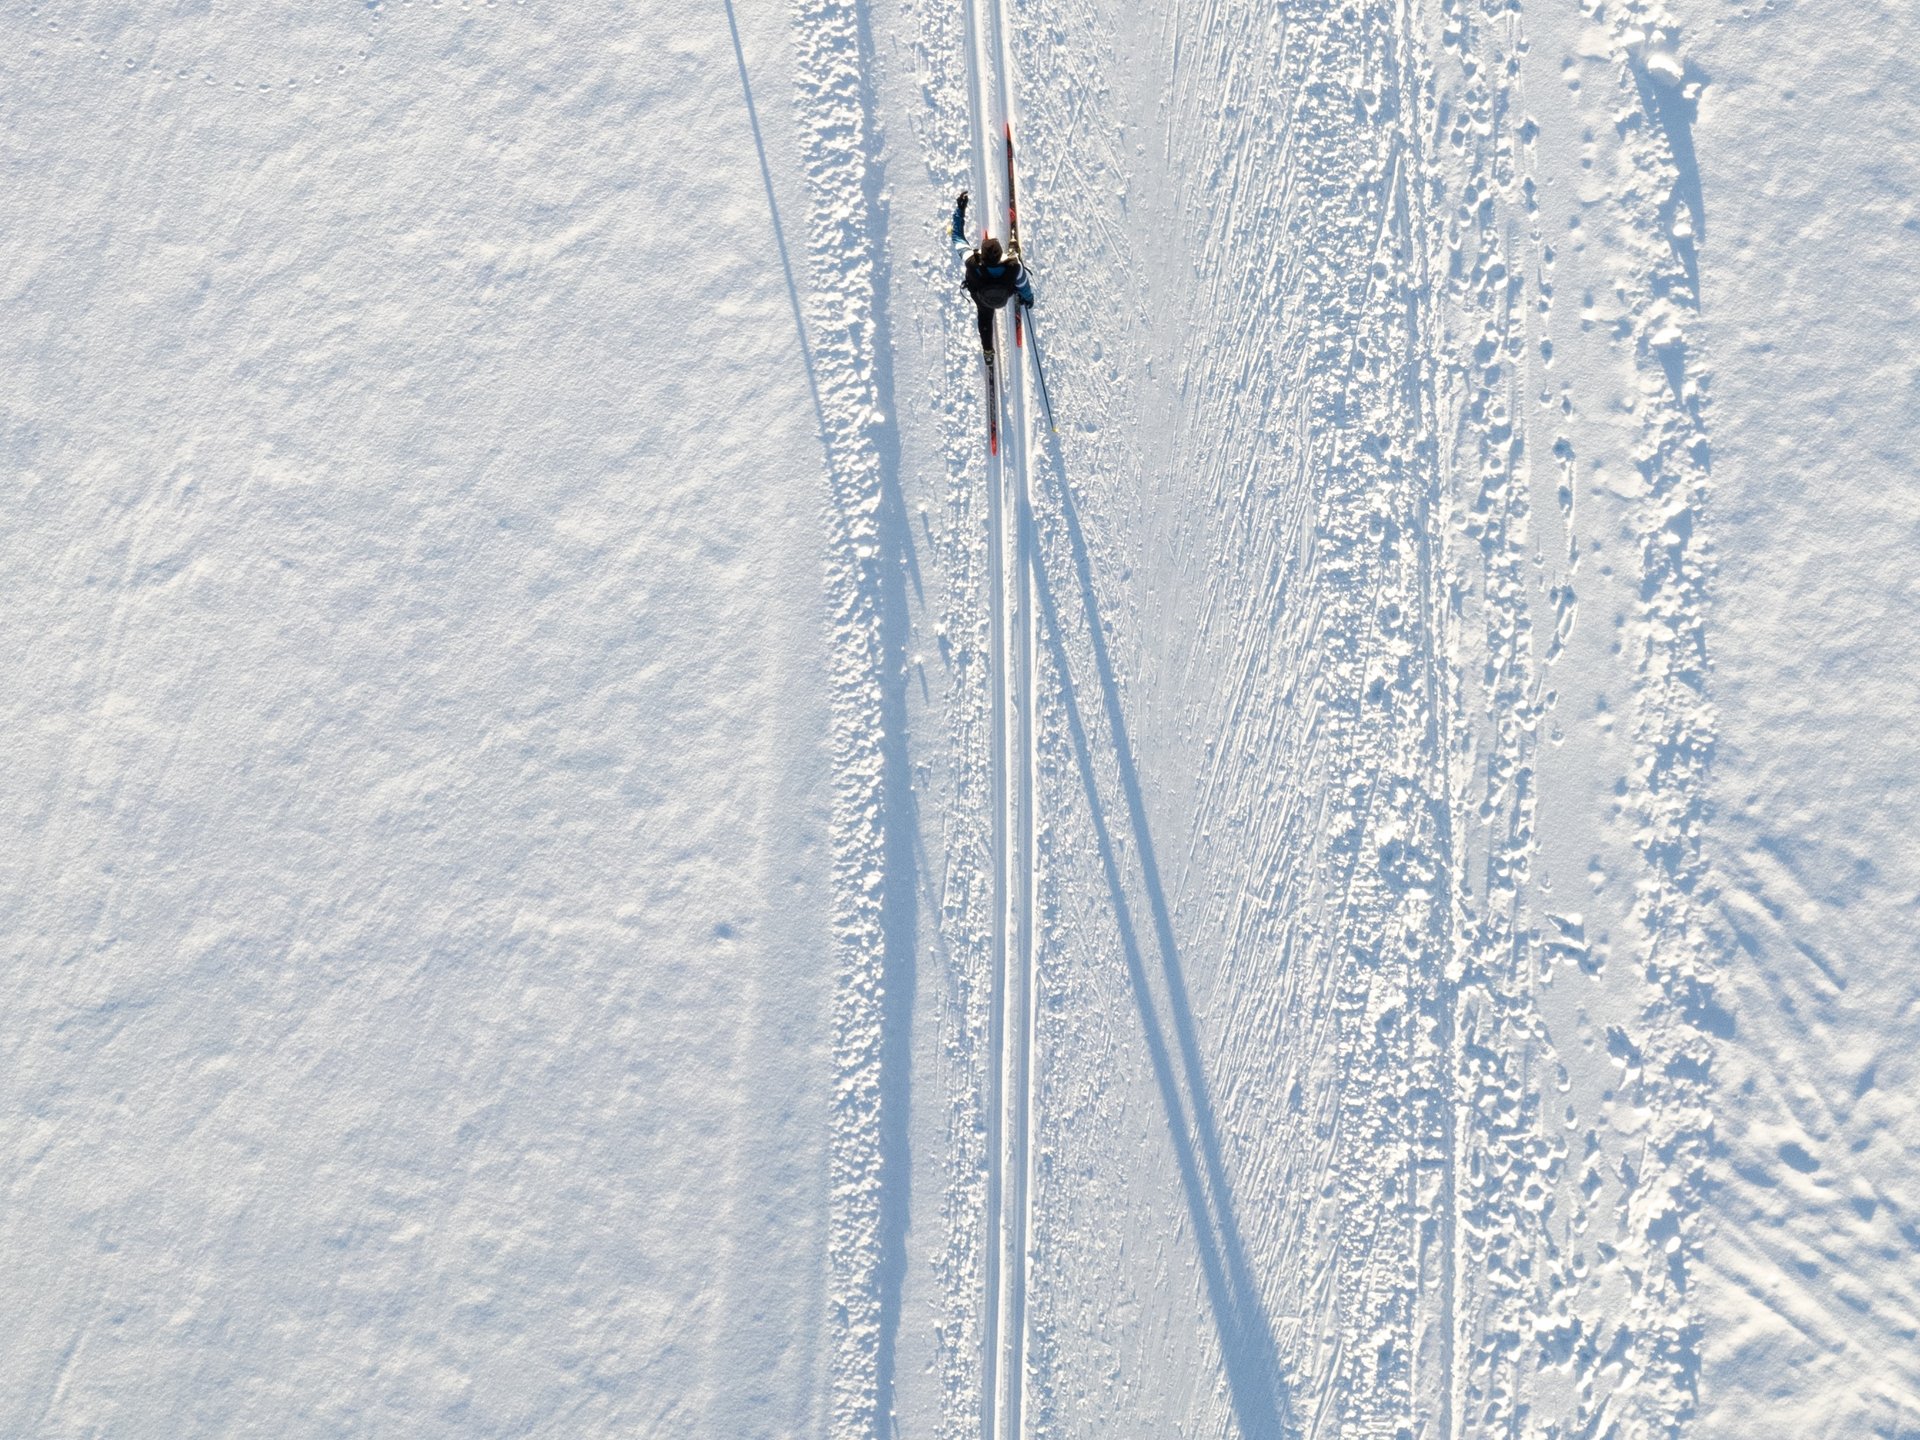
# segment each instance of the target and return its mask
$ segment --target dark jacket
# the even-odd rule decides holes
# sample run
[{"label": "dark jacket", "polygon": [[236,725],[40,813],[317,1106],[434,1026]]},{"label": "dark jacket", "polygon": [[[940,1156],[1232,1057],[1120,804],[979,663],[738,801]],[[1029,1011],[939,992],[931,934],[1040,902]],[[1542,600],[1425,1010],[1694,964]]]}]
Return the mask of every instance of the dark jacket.
[{"label": "dark jacket", "polygon": [[1033,303],[1031,284],[1023,266],[1005,256],[999,265],[987,266],[976,250],[966,257],[963,285],[981,307],[998,310],[1017,295],[1025,306]]}]

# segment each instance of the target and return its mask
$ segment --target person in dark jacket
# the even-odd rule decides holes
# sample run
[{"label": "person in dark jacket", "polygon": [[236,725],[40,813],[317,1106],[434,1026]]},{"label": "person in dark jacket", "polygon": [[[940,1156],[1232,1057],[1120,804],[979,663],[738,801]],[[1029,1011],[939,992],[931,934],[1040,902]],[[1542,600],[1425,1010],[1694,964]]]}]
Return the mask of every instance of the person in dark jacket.
[{"label": "person in dark jacket", "polygon": [[[976,303],[979,331],[983,348],[990,356],[994,350],[992,314],[1017,296],[1023,306],[1031,307],[1034,299],[1030,280],[1016,252],[1004,253],[998,239],[988,236],[965,259],[963,285]],[[970,198],[964,190],[957,198],[952,225],[952,238],[956,244],[964,244],[965,212]]]}]

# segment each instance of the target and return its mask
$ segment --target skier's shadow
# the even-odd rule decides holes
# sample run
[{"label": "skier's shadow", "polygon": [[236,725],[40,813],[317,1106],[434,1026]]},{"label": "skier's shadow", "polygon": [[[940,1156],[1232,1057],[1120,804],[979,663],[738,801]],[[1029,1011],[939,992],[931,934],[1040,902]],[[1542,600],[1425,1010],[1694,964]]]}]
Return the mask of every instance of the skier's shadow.
[{"label": "skier's shadow", "polygon": [[1141,783],[1104,634],[1089,554],[1056,442],[1046,469],[1059,504],[1100,687],[1106,721],[1150,916],[1169,1024],[1161,1018],[1119,856],[1102,801],[1086,719],[1081,711],[1053,586],[1030,514],[1023,515],[1034,557],[1034,586],[1045,644],[1060,675],[1068,729],[1120,938],[1122,953],[1170,1131],[1240,1434],[1248,1440],[1274,1440],[1295,1431],[1271,1325],[1252,1273],[1235,1215],[1180,957],[1147,820]]},{"label": "skier's shadow", "polygon": [[[873,1407],[881,1422],[893,1426],[898,1342],[907,1274],[906,1240],[911,1207],[912,1024],[917,976],[919,887],[922,865],[907,749],[907,577],[917,593],[921,585],[901,488],[897,427],[890,421],[880,427],[874,441],[882,465],[878,522],[880,553],[861,579],[878,616],[880,641],[881,821],[884,878],[880,920],[882,951],[878,1123],[879,1138],[878,1248],[874,1276],[878,1306]],[[747,67],[734,0],[722,0],[743,97],[827,470],[841,466],[825,412],[812,348]],[[891,331],[885,308],[885,213],[870,192],[880,281],[875,288],[875,324],[880,335]],[[893,415],[891,366],[882,347],[874,375],[883,414]],[[872,42],[861,20],[860,43],[867,50]]]}]

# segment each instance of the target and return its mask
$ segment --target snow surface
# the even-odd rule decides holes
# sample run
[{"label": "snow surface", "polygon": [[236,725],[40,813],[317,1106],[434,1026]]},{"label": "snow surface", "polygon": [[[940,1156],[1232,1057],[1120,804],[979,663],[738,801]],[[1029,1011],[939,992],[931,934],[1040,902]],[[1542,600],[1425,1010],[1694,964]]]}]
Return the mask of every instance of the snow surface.
[{"label": "snow surface", "polygon": [[[818,450],[797,335],[728,28],[653,8],[578,28],[516,8],[141,11],[120,6],[53,6],[9,15],[0,248],[8,257],[0,358],[8,501],[0,585],[16,639],[5,660],[4,929],[13,940],[6,1009],[1,1433],[12,1435],[816,1433],[823,1406],[826,1308],[829,726]],[[790,94],[784,28],[774,16],[743,24],[759,86]],[[761,116],[773,175],[794,172],[785,99]]]},{"label": "snow surface", "polygon": [[[0,1074],[1,1435],[253,1435],[1805,1437],[1920,1436],[1920,870],[1915,472],[1920,454],[1920,13],[1895,0],[1824,11],[1767,0],[850,1],[137,6],[90,0],[12,8],[0,68],[1,597],[19,638],[0,673],[0,913],[13,943]],[[956,188],[1004,235],[1003,123],[1012,119],[1040,335],[1002,333],[1004,448],[988,456],[977,341],[944,222]],[[1046,428],[1029,355],[1039,339],[1059,430]]]}]

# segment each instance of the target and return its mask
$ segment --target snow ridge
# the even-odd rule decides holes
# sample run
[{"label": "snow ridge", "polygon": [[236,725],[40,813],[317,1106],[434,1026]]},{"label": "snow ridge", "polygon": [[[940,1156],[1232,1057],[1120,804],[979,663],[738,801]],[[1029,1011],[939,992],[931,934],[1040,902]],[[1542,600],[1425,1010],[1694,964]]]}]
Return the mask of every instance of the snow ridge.
[{"label": "snow ridge", "polygon": [[1331,967],[1323,1003],[1335,1037],[1330,1166],[1331,1295],[1299,1307],[1332,1332],[1321,1337],[1325,1360],[1300,1349],[1294,1361],[1324,1423],[1342,1433],[1392,1435],[1435,1408],[1453,1359],[1427,1330],[1422,1287],[1450,1310],[1453,1140],[1442,1068],[1450,1007],[1450,914],[1441,877],[1452,867],[1445,723],[1453,683],[1443,663],[1450,624],[1442,590],[1446,539],[1435,519],[1440,480],[1433,429],[1433,355],[1420,305],[1427,242],[1419,42],[1413,10],[1376,5],[1361,28],[1333,6],[1311,19],[1299,44],[1311,60],[1299,86],[1290,181],[1302,198],[1294,223],[1299,301],[1309,326],[1304,359],[1306,489],[1316,507],[1304,580],[1318,603],[1301,657],[1318,657],[1318,791],[1329,798],[1316,835],[1324,881],[1312,919]]},{"label": "snow ridge", "polygon": [[810,205],[807,312],[827,463],[832,528],[825,581],[834,633],[832,823],[836,989],[832,1060],[835,1082],[829,1250],[832,1348],[831,1433],[837,1437],[872,1436],[880,1424],[882,1209],[881,1094],[885,977],[886,822],[881,551],[883,466],[875,431],[885,421],[873,358],[878,344],[872,189],[874,130],[859,7],[850,0],[797,0],[793,13],[799,124]]},{"label": "snow ridge", "polygon": [[1701,830],[1714,728],[1708,685],[1707,616],[1713,561],[1701,523],[1710,487],[1696,242],[1705,234],[1689,130],[1698,86],[1679,58],[1681,30],[1662,4],[1631,0],[1612,12],[1610,33],[1625,95],[1620,118],[1635,183],[1616,190],[1616,205],[1636,211],[1633,287],[1626,312],[1638,384],[1636,466],[1645,488],[1634,514],[1640,561],[1638,615],[1629,635],[1638,676],[1627,804],[1644,864],[1634,910],[1644,935],[1644,973],[1649,993],[1627,1061],[1619,1103],[1645,1121],[1634,1166],[1622,1169],[1625,1226],[1620,1251],[1637,1293],[1625,1363],[1639,1380],[1619,1406],[1623,1436],[1667,1435],[1696,1409],[1699,1334],[1687,1274],[1700,1255],[1702,1190],[1712,1128],[1708,1079],[1719,1012],[1713,998],[1715,950],[1705,927],[1713,889],[1701,850]]},{"label": "snow ridge", "polygon": [[[1535,1422],[1624,1437],[1672,1434],[1693,1410],[1697,1357],[1686,1270],[1696,1253],[1713,1006],[1701,907],[1705,878],[1697,836],[1713,722],[1705,699],[1708,556],[1697,526],[1707,487],[1703,385],[1687,333],[1699,306],[1693,245],[1700,227],[1677,31],[1641,4],[1585,7],[1591,27],[1573,43],[1618,86],[1612,146],[1585,130],[1565,239],[1546,218],[1538,123],[1527,110],[1529,35],[1523,9],[1507,1],[1442,0],[1440,48],[1455,57],[1436,117],[1449,152],[1446,311],[1453,328],[1453,485],[1465,540],[1456,570],[1464,609],[1461,727],[1470,749],[1455,807],[1463,845],[1456,896],[1461,973],[1452,1046],[1459,1142],[1453,1350],[1463,1357],[1450,1402],[1462,1434]],[[1565,804],[1563,788],[1545,831],[1541,778],[1563,736],[1563,723],[1609,732],[1612,679],[1632,684],[1632,741],[1614,792],[1640,866],[1612,933],[1553,892],[1572,846],[1594,846],[1587,877],[1602,913],[1613,903],[1603,838]],[[1556,269],[1594,233],[1607,244],[1615,323],[1599,334],[1593,257],[1577,334],[1555,316]],[[1638,555],[1638,575],[1616,577],[1602,559],[1615,538],[1578,509],[1584,486],[1626,501],[1618,523]],[[1624,410],[1636,477],[1610,485],[1574,442],[1607,429]],[[1603,637],[1579,633],[1577,590],[1635,597],[1607,662]],[[1560,720],[1561,690],[1577,692],[1588,707]],[[1569,56],[1561,74],[1577,96],[1583,67]],[[1559,672],[1571,644],[1583,652],[1585,671]],[[1546,844],[1563,852],[1558,875],[1542,865]],[[1637,959],[1608,969],[1614,950]]]}]

